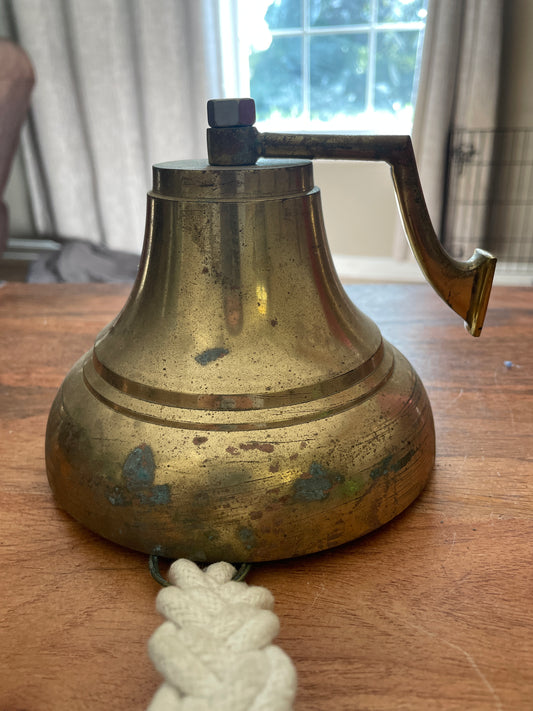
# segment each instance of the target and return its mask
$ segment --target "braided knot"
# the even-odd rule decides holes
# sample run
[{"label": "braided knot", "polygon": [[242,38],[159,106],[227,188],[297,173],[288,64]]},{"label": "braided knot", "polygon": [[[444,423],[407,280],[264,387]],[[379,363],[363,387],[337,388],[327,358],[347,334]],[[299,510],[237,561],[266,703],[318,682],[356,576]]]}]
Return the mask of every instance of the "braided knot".
[{"label": "braided knot", "polygon": [[279,629],[279,620],[272,610],[274,601],[272,595],[267,589],[232,580],[236,570],[230,564],[221,562],[211,565],[202,571],[191,561],[179,560],[171,565],[168,577],[172,585],[161,590],[157,597],[156,609],[167,619],[150,638],[148,648],[152,661],[165,680],[148,707],[148,711],[290,711],[296,690],[296,675],[291,660],[279,647],[271,644]]}]

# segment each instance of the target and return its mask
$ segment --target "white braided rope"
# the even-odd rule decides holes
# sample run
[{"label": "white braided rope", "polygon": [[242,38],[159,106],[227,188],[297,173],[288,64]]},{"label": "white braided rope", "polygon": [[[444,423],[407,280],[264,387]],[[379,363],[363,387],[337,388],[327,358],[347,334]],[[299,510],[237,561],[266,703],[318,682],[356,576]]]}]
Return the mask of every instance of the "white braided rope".
[{"label": "white braided rope", "polygon": [[162,589],[157,596],[156,608],[166,619],[149,640],[148,649],[151,661],[165,679],[146,711],[291,711],[296,689],[296,673],[290,658],[278,647],[270,643],[279,632],[279,620],[272,610],[274,602],[273,596],[267,589],[231,580],[236,572],[234,567],[224,562],[213,564],[202,571],[190,560],[178,560],[172,564],[168,576],[171,585]]}]

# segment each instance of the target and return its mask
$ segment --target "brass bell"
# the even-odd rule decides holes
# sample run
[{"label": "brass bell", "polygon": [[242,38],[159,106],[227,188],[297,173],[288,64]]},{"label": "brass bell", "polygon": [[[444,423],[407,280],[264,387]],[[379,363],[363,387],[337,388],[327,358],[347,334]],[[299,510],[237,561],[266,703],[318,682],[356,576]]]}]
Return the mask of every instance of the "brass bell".
[{"label": "brass bell", "polygon": [[46,462],[49,481],[58,503],[81,523],[112,541],[147,553],[205,561],[261,561],[302,555],[337,545],[376,529],[402,511],[422,490],[434,464],[435,440],[431,409],[425,390],[409,362],[381,336],[379,328],[348,299],[334,270],[324,231],[319,189],[314,186],[311,157],[381,160],[389,162],[408,237],[427,278],[448,304],[464,318],[472,335],[479,335],[486,310],[496,259],[478,249],[469,262],[454,261],[443,251],[428,218],[409,137],[329,136],[261,134],[254,128],[252,100],[210,101],[209,161],[171,162],[153,166],[153,189],[148,195],[146,236],[138,276],[123,311],[98,335],[93,349],[76,362],[60,389],[50,412],[46,438]]}]

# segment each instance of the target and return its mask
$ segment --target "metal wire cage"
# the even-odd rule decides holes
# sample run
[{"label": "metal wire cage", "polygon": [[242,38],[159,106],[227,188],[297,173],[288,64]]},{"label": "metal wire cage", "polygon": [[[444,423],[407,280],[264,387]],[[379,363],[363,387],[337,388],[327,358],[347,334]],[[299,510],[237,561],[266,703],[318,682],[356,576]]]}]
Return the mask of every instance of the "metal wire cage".
[{"label": "metal wire cage", "polygon": [[533,264],[533,129],[519,129],[490,131],[456,129],[450,134],[446,204],[442,231],[446,248],[454,257],[467,258],[477,246],[481,246],[495,254],[505,266],[506,271],[530,272]]}]

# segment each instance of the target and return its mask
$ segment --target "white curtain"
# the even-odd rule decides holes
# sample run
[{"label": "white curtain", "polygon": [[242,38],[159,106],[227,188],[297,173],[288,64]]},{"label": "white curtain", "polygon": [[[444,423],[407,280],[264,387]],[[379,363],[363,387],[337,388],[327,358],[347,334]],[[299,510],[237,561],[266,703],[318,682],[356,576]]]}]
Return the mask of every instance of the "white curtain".
[{"label": "white curtain", "polygon": [[56,237],[83,239],[115,249],[137,253],[141,249],[144,229],[146,193],[151,183],[151,164],[161,161],[205,157],[206,99],[221,95],[218,3],[214,0],[7,0],[16,39],[30,54],[37,76],[29,127],[22,141],[36,226],[39,234]]},{"label": "white curtain", "polygon": [[[454,128],[485,130],[497,127],[503,23],[503,0],[430,0],[425,35],[419,86],[413,129],[413,142],[424,192],[434,227],[440,233],[444,215],[449,135]],[[406,259],[409,253],[403,233],[399,229],[395,242],[395,258]],[[486,175],[487,191],[491,179]]]}]

